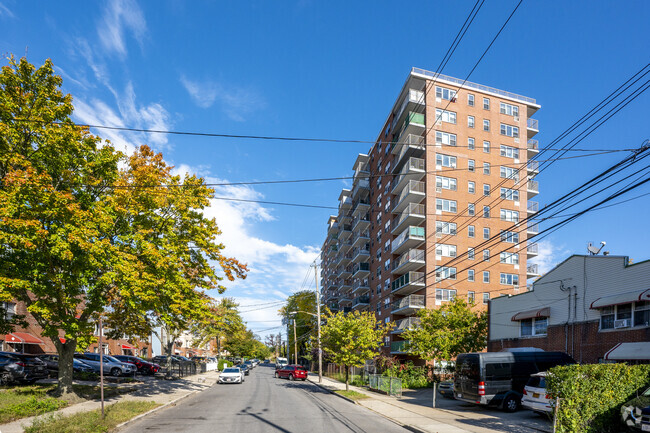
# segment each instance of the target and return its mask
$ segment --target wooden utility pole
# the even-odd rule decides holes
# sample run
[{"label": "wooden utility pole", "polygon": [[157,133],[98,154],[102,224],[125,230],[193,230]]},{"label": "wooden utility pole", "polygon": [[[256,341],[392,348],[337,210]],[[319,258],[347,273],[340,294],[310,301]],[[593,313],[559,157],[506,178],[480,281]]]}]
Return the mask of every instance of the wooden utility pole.
[{"label": "wooden utility pole", "polygon": [[294,340],[294,358],[295,364],[298,364],[297,359],[298,358],[297,355],[298,355],[297,351],[297,347],[296,328],[296,320],[294,316],[293,320]]},{"label": "wooden utility pole", "polygon": [[100,389],[101,411],[101,416],[103,420],[105,416],[104,407],[104,386],[103,363],[103,319],[100,314],[99,321],[99,343],[100,365]]},{"label": "wooden utility pole", "polygon": [[318,285],[318,266],[316,262],[314,262],[316,291],[317,317],[317,329],[318,351],[318,367],[319,383],[322,383],[322,358],[321,335],[321,321],[320,298],[320,293]]}]

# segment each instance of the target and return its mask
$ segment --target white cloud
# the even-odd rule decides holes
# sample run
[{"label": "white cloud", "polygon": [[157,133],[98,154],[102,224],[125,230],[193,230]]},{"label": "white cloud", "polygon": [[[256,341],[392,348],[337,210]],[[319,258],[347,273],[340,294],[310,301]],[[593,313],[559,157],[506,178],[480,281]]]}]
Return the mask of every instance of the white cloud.
[{"label": "white cloud", "polygon": [[126,33],[130,32],[141,45],[146,31],[146,23],[142,11],[134,0],[111,0],[106,6],[102,20],[97,29],[100,41],[107,52],[114,52],[123,57],[127,55],[126,38]]},{"label": "white cloud", "polygon": [[0,16],[5,16],[11,18],[15,18],[15,16],[12,11],[7,8],[6,6],[1,3],[0,4]]},{"label": "white cloud", "polygon": [[538,242],[538,255],[530,262],[538,264],[538,274],[543,275],[568,257],[570,251],[561,245],[555,245],[548,240],[543,240]]},{"label": "white cloud", "polygon": [[266,103],[262,97],[254,90],[241,87],[231,86],[226,87],[216,82],[209,80],[202,81],[189,79],[185,75],[181,75],[180,81],[196,105],[202,108],[208,108],[218,102],[223,112],[234,121],[243,122],[251,114],[266,107]]}]

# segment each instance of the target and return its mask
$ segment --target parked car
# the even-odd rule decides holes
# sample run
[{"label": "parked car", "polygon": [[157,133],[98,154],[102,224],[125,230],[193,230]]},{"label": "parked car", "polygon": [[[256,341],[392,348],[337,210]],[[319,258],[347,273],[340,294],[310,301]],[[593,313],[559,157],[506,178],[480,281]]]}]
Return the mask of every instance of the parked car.
[{"label": "parked car", "polygon": [[112,356],[122,362],[130,363],[136,366],[137,372],[143,375],[153,375],[157,373],[160,369],[160,365],[153,363],[148,362],[141,358],[135,356],[127,355],[114,355]]},{"label": "parked car", "polygon": [[538,413],[553,413],[553,408],[551,405],[551,401],[546,389],[546,380],[547,372],[541,372],[531,375],[524,389],[521,401],[522,407],[526,408]]},{"label": "parked car", "polygon": [[[163,366],[167,365],[167,361],[168,357],[165,355],[159,355],[152,358],[151,362],[158,365]],[[174,357],[172,355],[171,359],[171,363],[180,363],[180,361]]]},{"label": "parked car", "polygon": [[288,365],[288,361],[287,358],[279,357],[276,359],[275,366],[276,370],[285,366]]},{"label": "parked car", "polygon": [[[38,355],[38,358],[45,362],[48,370],[51,376],[57,375],[58,371],[58,366],[59,354],[44,354],[42,355]],[[73,359],[73,372],[78,373],[83,372],[88,373],[99,372],[98,366],[96,369],[89,365],[78,359]]]},{"label": "parked car", "polygon": [[249,375],[251,370],[251,368],[249,364],[246,364],[244,363],[239,365],[238,364],[237,368],[240,368],[242,372],[246,375]]},{"label": "parked car", "polygon": [[443,397],[453,399],[454,397],[454,391],[453,382],[449,381],[442,381],[438,383],[437,387],[438,391]]},{"label": "parked car", "polygon": [[237,383],[242,384],[245,380],[245,376],[243,372],[240,368],[236,367],[228,367],[223,370],[220,374],[218,380],[218,384],[233,383]]},{"label": "parked car", "polygon": [[250,370],[252,370],[255,366],[255,364],[251,361],[246,361],[242,364],[245,366]]},{"label": "parked car", "polygon": [[528,351],[509,352],[465,353],[458,356],[456,362],[456,369],[454,381],[454,390],[456,399],[476,404],[497,406],[508,412],[516,411],[520,406],[524,388],[531,374],[547,370],[555,366],[576,363],[567,353],[559,352]]},{"label": "parked car", "polygon": [[296,379],[301,379],[299,380],[305,381],[307,377],[308,372],[307,372],[306,368],[300,365],[287,365],[275,371],[275,378],[287,378],[292,381]]},{"label": "parked car", "polygon": [[11,352],[0,352],[0,383],[4,385],[15,382],[31,384],[40,379],[48,378],[49,373],[46,364],[35,355],[15,353]]},{"label": "parked car", "polygon": [[[103,373],[112,375],[113,376],[117,376],[133,374],[135,371],[135,366],[130,366],[108,355],[103,355]],[[75,353],[74,357],[89,365],[93,366],[99,370],[100,366],[100,355],[97,353]]]},{"label": "parked car", "polygon": [[646,389],[635,398],[625,403],[621,408],[621,412],[622,420],[629,428],[646,432],[650,432],[650,387]]}]

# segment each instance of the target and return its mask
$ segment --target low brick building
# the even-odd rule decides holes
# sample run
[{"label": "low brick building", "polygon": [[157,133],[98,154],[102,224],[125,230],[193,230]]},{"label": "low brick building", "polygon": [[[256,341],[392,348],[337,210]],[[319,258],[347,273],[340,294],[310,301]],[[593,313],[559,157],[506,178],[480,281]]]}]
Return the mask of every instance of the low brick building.
[{"label": "low brick building", "polygon": [[589,363],[617,361],[650,363],[650,261],[631,264],[626,256],[593,256],[573,255],[534,282],[531,290],[521,294],[499,297],[491,300],[489,306],[488,351],[499,351],[505,348],[534,347],[550,351],[564,351],[579,362]]}]

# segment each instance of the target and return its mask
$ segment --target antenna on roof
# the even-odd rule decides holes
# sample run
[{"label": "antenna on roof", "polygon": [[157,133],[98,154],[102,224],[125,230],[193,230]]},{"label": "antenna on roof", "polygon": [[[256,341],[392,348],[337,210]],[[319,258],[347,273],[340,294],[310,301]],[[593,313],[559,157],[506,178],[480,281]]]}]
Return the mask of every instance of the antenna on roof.
[{"label": "antenna on roof", "polygon": [[[606,243],[605,241],[601,241],[601,245],[599,249],[590,242],[588,244],[587,249],[591,256],[592,255],[598,255],[603,248],[605,247]],[[609,253],[608,252],[603,254],[605,255]]]}]

